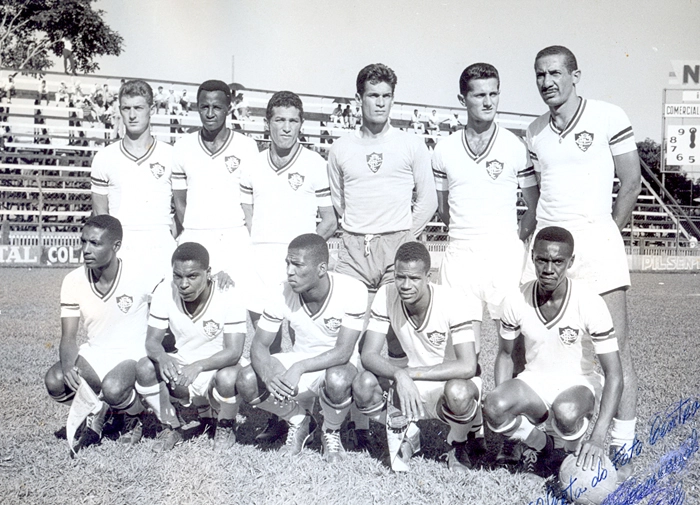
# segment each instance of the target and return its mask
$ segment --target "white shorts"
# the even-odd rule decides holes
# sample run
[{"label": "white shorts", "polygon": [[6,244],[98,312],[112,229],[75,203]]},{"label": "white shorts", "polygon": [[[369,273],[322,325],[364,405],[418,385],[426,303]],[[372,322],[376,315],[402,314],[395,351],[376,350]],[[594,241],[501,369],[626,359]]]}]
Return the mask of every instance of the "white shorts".
[{"label": "white shorts", "polygon": [[[587,283],[595,293],[604,294],[619,288],[625,288],[630,286],[629,267],[622,237],[615,222],[611,219],[607,222],[594,224],[584,230],[568,230],[572,233],[574,240],[574,262],[567,275],[572,279],[579,279]],[[522,280],[523,283],[537,279],[530,251]]]},{"label": "white shorts", "polygon": [[88,343],[84,343],[79,348],[79,355],[83,357],[90,365],[96,373],[101,382],[107,374],[118,365],[123,362],[132,359],[135,363],[146,355],[145,345],[127,349],[111,349],[97,348],[92,346]]},{"label": "white shorts", "polygon": [[450,240],[439,270],[440,283],[464,292],[466,298],[487,306],[491,319],[500,319],[502,315],[501,304],[506,294],[517,288],[522,275],[526,252],[525,244],[514,235],[498,241],[460,240]]},{"label": "white shorts", "polygon": [[153,289],[163,279],[172,279],[172,273],[171,258],[176,246],[176,242],[171,233],[169,227],[163,227],[146,230],[133,230],[125,228],[121,247],[117,255],[128,264],[139,268],[143,275],[150,279]]},{"label": "white shorts", "polygon": [[[212,370],[208,371],[204,371],[199,374],[193,383],[189,386],[190,400],[191,401],[196,397],[202,397],[209,400],[209,390],[211,382],[213,381],[218,370]],[[170,356],[177,360],[178,363],[183,366],[190,364],[190,360],[186,360],[180,353],[169,353]],[[241,357],[238,364],[244,367],[250,363],[245,358]]]},{"label": "white shorts", "polygon": [[[298,385],[298,396],[306,394],[307,395],[318,396],[322,384],[325,378],[325,369],[319,371],[304,373],[300,378]],[[288,353],[281,353],[273,354],[272,357],[276,359],[288,370],[294,364],[303,360],[317,356],[319,353],[286,352]]]},{"label": "white shorts", "polygon": [[527,370],[520,373],[515,379],[522,381],[530,387],[540,398],[549,410],[557,396],[566,390],[572,387],[581,385],[586,387],[593,393],[596,400],[596,409],[602,395],[604,376],[594,372],[586,375],[560,375],[546,374],[528,371]]},{"label": "white shorts", "polygon": [[247,294],[250,288],[250,264],[250,238],[246,228],[242,226],[223,229],[185,229],[178,239],[178,244],[189,242],[195,242],[204,246],[209,253],[211,270],[213,274],[223,270],[235,281],[236,287],[241,289],[244,294],[243,299],[247,299]]},{"label": "white shorts", "polygon": [[268,243],[262,244],[252,244],[251,251],[253,269],[250,288],[248,308],[253,311],[260,314],[263,312],[270,293],[274,293],[277,286],[286,280],[286,263],[285,261],[288,249],[288,244]]},{"label": "white shorts", "polygon": [[[419,392],[425,413],[425,417],[422,419],[441,419],[437,411],[437,405],[444,393],[445,385],[447,381],[429,381],[413,380]],[[473,381],[480,392],[481,390],[481,377],[474,377],[468,380]]]}]

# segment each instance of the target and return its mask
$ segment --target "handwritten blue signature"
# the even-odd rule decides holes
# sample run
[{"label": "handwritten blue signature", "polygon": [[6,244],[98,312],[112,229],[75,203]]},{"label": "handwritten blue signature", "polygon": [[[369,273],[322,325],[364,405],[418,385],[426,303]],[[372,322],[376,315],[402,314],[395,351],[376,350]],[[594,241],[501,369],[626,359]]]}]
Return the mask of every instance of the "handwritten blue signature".
[{"label": "handwritten blue signature", "polygon": [[692,420],[700,409],[700,399],[692,398],[686,398],[672,404],[662,413],[657,413],[651,421],[649,440],[650,445],[653,445],[679,426],[683,425]]},{"label": "handwritten blue signature", "polygon": [[681,482],[676,482],[678,476],[685,468],[694,455],[700,448],[697,432],[694,428],[691,434],[677,449],[669,451],[662,457],[652,473],[644,479],[631,478],[623,483],[603,501],[603,505],[631,505],[649,497],[648,505],[659,505],[663,504],[676,505],[681,505],[685,497]]},{"label": "handwritten blue signature", "polygon": [[623,444],[621,448],[617,450],[611,459],[611,461],[617,470],[626,465],[635,457],[639,456],[641,454],[643,447],[643,442],[641,441],[635,436],[631,446],[627,450],[627,444]]},{"label": "handwritten blue signature", "polygon": [[[544,497],[538,497],[536,501],[532,501],[527,505],[566,505],[573,502],[587,492],[589,488],[576,485],[579,479],[570,475],[568,485],[559,492],[552,488],[548,488]],[[591,478],[590,486],[593,488],[608,477],[608,470],[602,466],[599,460],[596,474]]]}]

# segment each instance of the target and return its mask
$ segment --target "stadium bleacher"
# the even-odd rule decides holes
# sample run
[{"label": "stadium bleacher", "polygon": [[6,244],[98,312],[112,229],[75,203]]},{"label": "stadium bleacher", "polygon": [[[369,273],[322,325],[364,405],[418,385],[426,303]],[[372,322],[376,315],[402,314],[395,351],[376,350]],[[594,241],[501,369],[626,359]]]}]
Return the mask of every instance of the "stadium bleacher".
[{"label": "stadium bleacher", "polygon": [[[117,138],[117,127],[107,111],[91,113],[82,107],[68,106],[69,101],[57,102],[57,92],[63,82],[72,91],[78,86],[86,96],[106,84],[110,94],[117,95],[122,78],[106,76],[80,76],[71,78],[63,74],[51,72],[44,74],[48,88],[48,104],[39,101],[38,78],[20,75],[15,76],[16,93],[10,104],[5,97],[0,104],[0,244],[19,245],[78,245],[78,232],[84,219],[91,212],[90,191],[90,165],[94,153]],[[700,255],[697,241],[700,235],[697,225],[700,218],[677,204],[649,169],[644,165],[643,189],[629,224],[622,232],[629,254],[647,254]],[[348,131],[341,122],[334,122],[331,117],[338,104],[356,106],[351,98],[301,94],[305,109],[302,137],[305,144],[325,156],[333,140]],[[451,133],[448,121],[456,113],[461,123],[466,123],[465,111],[432,105],[395,102],[391,116],[393,125],[423,136],[429,146]],[[191,103],[177,114],[156,113],[152,119],[152,132],[160,140],[173,143],[182,135],[199,127],[200,123],[195,103]],[[231,126],[256,139],[262,148],[267,141],[264,126],[265,107],[272,91],[243,88],[249,106],[250,118],[232,121]],[[447,238],[445,228],[436,215],[424,232],[423,238],[437,255],[444,250]],[[499,112],[498,123],[521,136],[534,115]],[[185,89],[190,99],[195,97],[198,84],[148,80],[154,90],[161,86],[166,90],[172,87],[178,95]],[[427,129],[428,116],[436,109],[439,122],[437,131]],[[410,122],[415,109],[419,111],[424,128],[414,128]],[[519,201],[520,212],[524,211],[524,202]]]}]

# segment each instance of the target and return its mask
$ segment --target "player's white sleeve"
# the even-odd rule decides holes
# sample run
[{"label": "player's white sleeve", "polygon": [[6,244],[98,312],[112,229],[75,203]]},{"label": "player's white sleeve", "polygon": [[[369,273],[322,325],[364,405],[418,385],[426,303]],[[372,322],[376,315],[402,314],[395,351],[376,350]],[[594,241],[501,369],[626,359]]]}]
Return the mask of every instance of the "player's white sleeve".
[{"label": "player's white sleeve", "polygon": [[[172,190],[187,190],[187,179],[184,164],[184,160],[185,158],[184,153],[186,150],[184,145],[178,145],[177,142],[173,150],[173,159],[172,182]],[[185,142],[184,137],[178,142]]]},{"label": "player's white sleeve", "polygon": [[79,301],[77,297],[77,289],[76,282],[77,276],[70,272],[64,279],[62,283],[60,296],[61,318],[70,318],[75,317],[79,318],[81,314],[80,309]]},{"label": "player's white sleeve", "polygon": [[516,174],[518,182],[520,188],[525,188],[535,186],[537,185],[537,179],[534,166],[533,165],[527,145],[518,136],[518,141],[522,144],[522,149],[519,153],[518,160],[517,174]]},{"label": "player's white sleeve", "polygon": [[341,325],[351,330],[362,331],[364,324],[368,295],[368,291],[365,285],[361,281],[356,281],[348,284],[347,293],[343,295],[347,297],[347,304]]},{"label": "player's white sleeve", "polygon": [[342,170],[338,163],[336,155],[335,145],[330,151],[327,166],[327,170],[330,188],[330,194],[332,203],[338,215],[342,217],[344,213],[345,204],[344,195],[344,184]]},{"label": "player's white sleeve", "polygon": [[471,303],[465,298],[456,293],[450,294],[450,329],[453,345],[471,342],[475,342],[475,337],[473,327],[473,321],[481,320],[482,307],[480,303]]},{"label": "player's white sleeve", "polygon": [[285,309],[286,305],[283,290],[284,284],[280,284],[278,292],[269,298],[258,323],[258,327],[266,331],[275,333],[278,331],[285,316]]},{"label": "player's white sleeve", "polygon": [[93,159],[91,167],[91,191],[96,194],[103,195],[108,195],[108,188],[110,180],[108,172],[108,167],[104,156],[101,156],[102,153],[98,152]]},{"label": "player's white sleeve", "polygon": [[152,296],[148,321],[148,326],[164,330],[168,328],[169,315],[168,308],[172,295],[172,288],[170,283],[166,282],[161,282],[156,288]]},{"label": "player's white sleeve", "polygon": [[507,295],[503,302],[503,312],[501,318],[501,337],[507,340],[515,340],[520,333],[520,323],[521,319],[519,311],[519,307],[522,302],[522,293],[518,291]]},{"label": "player's white sleeve", "polygon": [[373,301],[370,311],[370,317],[367,329],[382,334],[387,334],[390,326],[390,321],[388,313],[387,300],[386,285],[382,285],[378,290]]},{"label": "player's white sleeve", "polygon": [[[248,164],[245,165],[240,168],[240,178],[239,182],[240,186],[240,200],[241,204],[247,204],[254,205],[253,184],[253,174]],[[268,151],[265,151],[258,156],[262,156]]]},{"label": "player's white sleeve", "polygon": [[449,183],[447,173],[447,168],[444,164],[442,154],[441,144],[438,144],[435,148],[432,155],[432,169],[437,191],[449,191]]},{"label": "player's white sleeve", "polygon": [[330,183],[329,181],[328,172],[325,165],[321,162],[322,158],[319,155],[319,159],[318,169],[315,163],[314,165],[314,169],[312,173],[312,187],[315,193],[317,205],[317,207],[328,207],[333,205],[331,197]]},{"label": "player's white sleeve", "polygon": [[415,137],[417,144],[414,148],[412,168],[413,170],[415,200],[412,209],[412,233],[414,237],[418,236],[436,212],[438,203],[435,182],[433,177],[430,153],[422,139]]},{"label": "player's white sleeve", "polygon": [[585,303],[585,316],[587,331],[590,334],[596,354],[604,354],[619,351],[617,339],[615,336],[613,324],[611,316],[606,304],[602,297],[597,294],[590,292],[586,298],[582,298],[582,303]]},{"label": "player's white sleeve", "polygon": [[532,125],[529,126],[526,132],[526,144],[530,160],[532,163],[535,173],[541,172],[541,169],[539,161],[538,156],[534,148],[534,144],[532,136]]},{"label": "player's white sleeve", "polygon": [[608,121],[608,141],[612,155],[614,156],[627,153],[637,149],[633,131],[630,121],[624,111],[620,107],[610,104],[606,104],[609,106]]},{"label": "player's white sleeve", "polygon": [[247,334],[247,313],[241,302],[235,288],[224,293],[226,296],[226,302],[227,310],[224,327],[224,334],[238,333]]}]

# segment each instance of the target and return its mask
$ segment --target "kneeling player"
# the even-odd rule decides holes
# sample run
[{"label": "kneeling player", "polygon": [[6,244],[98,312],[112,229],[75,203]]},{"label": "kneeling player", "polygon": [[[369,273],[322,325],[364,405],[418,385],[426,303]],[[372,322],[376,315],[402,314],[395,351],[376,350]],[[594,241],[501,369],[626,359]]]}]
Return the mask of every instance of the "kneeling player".
[{"label": "kneeling player", "polygon": [[[125,412],[133,418],[128,419],[127,426],[136,430],[124,436],[125,441],[137,442],[142,431],[136,425],[136,416],[143,410],[134,390],[137,361],[144,356],[149,301],[153,286],[146,285],[143,276],[132,266],[121,261],[117,256],[123,234],[120,222],[109,214],[90,217],[83,228],[81,238],[84,265],[70,272],[64,279],[61,290],[61,320],[62,332],[59,361],[50,368],[45,377],[45,383],[50,396],[58,402],[70,404],[83,379],[102,400],[102,407],[99,412],[88,415],[85,427],[74,450],[99,441],[108,408]],[[81,316],[87,331],[88,341],[79,347],[76,338]]]},{"label": "kneeling player", "polygon": [[[218,413],[213,448],[220,450],[230,448],[235,442],[235,418],[238,412],[235,383],[243,361],[241,357],[243,351],[246,331],[246,314],[233,289],[224,291],[218,288],[210,273],[208,252],[201,244],[189,242],[181,244],[172,255],[173,282],[162,282],[154,292],[150,312],[146,342],[147,357],[138,362],[136,388],[164,425],[153,448],[155,452],[168,451],[183,440],[180,420],[172,404],[171,399],[185,406],[193,404],[201,411],[203,419],[211,406]],[[166,353],[163,342],[168,326],[173,333],[176,349]]]},{"label": "kneeling player", "polygon": [[[484,403],[484,414],[492,431],[523,442],[528,447],[523,454],[523,470],[532,471],[536,469],[538,460],[546,460],[555,445],[578,454],[578,465],[593,469],[604,454],[604,441],[613,416],[617,409],[623,387],[622,370],[611,317],[603,299],[566,275],[574,260],[574,244],[572,235],[560,226],[541,229],[535,238],[532,253],[537,279],[522,286],[520,290],[506,297],[504,303],[499,352],[496,359],[495,374],[496,389],[487,396]],[[511,355],[514,340],[519,334],[523,334],[526,353],[525,370],[511,380],[513,364]],[[599,400],[600,410],[590,438],[581,444]],[[539,430],[533,426],[547,421],[555,437]],[[605,375],[604,379],[594,369],[594,351]]]},{"label": "kneeling player", "polygon": [[[368,291],[361,282],[347,276],[327,271],[329,255],[325,240],[317,234],[303,234],[291,241],[286,258],[287,268],[287,281],[281,285],[279,293],[271,297],[261,317],[251,347],[251,366],[241,372],[237,388],[246,401],[287,421],[289,428],[283,451],[293,455],[300,453],[316,427],[312,415],[315,398],[319,396],[324,419],[322,429],[323,457],[328,463],[340,460],[345,456],[339,431],[352,402],[351,385],[356,373],[356,344],[362,329]],[[292,352],[271,355],[270,347],[284,318],[288,321],[295,338]]]},{"label": "kneeling player", "polygon": [[[407,461],[420,449],[420,436],[415,421],[421,419],[439,419],[451,426],[447,441],[454,446],[448,454],[449,469],[464,471],[471,466],[467,446],[467,438],[481,429],[482,421],[480,403],[481,378],[475,376],[477,366],[472,323],[481,317],[481,307],[476,304],[469,307],[456,291],[429,283],[430,255],[425,247],[416,241],[401,245],[396,254],[394,283],[380,287],[372,306],[370,320],[362,351],[362,363],[365,369],[353,382],[354,399],[360,411],[375,420],[386,419],[387,435],[392,468],[396,471],[408,471]],[[402,360],[382,356],[381,352],[391,326],[407,357]]]}]

